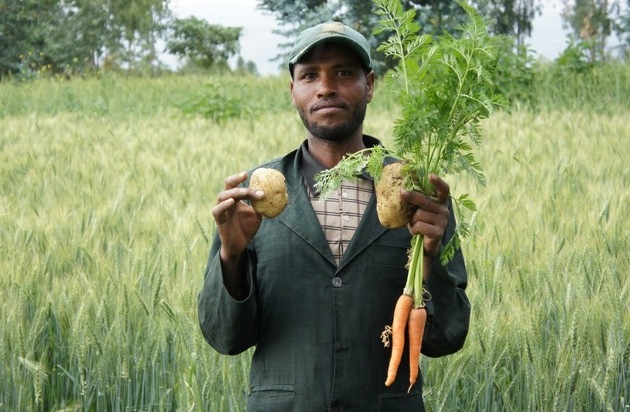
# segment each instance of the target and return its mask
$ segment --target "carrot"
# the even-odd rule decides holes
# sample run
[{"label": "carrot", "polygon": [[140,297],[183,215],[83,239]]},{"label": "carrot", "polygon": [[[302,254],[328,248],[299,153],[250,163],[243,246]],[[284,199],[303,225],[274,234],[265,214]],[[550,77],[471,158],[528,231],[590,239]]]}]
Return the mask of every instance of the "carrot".
[{"label": "carrot", "polygon": [[392,351],[388,368],[388,373],[385,385],[390,386],[394,381],[400,364],[405,343],[405,336],[409,315],[411,311],[414,300],[413,297],[403,293],[398,299],[394,311],[391,334],[392,340]]},{"label": "carrot", "polygon": [[410,374],[409,381],[410,385],[408,391],[409,393],[417,379],[419,371],[419,361],[421,354],[422,341],[427,318],[427,312],[425,307],[419,307],[411,309],[408,321],[409,347],[409,360]]}]

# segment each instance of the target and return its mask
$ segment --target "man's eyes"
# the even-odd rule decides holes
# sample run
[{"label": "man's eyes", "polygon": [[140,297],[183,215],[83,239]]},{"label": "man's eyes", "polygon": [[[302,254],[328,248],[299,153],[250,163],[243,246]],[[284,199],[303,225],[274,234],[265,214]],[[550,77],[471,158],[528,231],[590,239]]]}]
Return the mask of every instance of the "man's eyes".
[{"label": "man's eyes", "polygon": [[[354,74],[354,72],[350,70],[344,70],[346,69],[342,70],[339,70],[335,72],[335,76],[340,77],[344,77],[344,78],[348,77],[352,77]],[[305,72],[302,77],[305,79],[314,79],[320,76],[317,72]]]}]

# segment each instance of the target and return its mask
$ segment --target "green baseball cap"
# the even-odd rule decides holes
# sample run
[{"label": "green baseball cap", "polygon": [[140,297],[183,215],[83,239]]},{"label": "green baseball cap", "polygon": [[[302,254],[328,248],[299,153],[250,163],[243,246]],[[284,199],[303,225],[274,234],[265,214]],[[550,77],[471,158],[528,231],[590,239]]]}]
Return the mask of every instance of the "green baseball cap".
[{"label": "green baseball cap", "polygon": [[306,54],[317,45],[326,42],[333,42],[340,43],[352,49],[361,59],[365,66],[368,70],[372,69],[372,61],[370,55],[370,47],[366,38],[357,31],[339,22],[326,22],[304,30],[298,36],[289,55],[289,69],[292,74],[294,65]]}]

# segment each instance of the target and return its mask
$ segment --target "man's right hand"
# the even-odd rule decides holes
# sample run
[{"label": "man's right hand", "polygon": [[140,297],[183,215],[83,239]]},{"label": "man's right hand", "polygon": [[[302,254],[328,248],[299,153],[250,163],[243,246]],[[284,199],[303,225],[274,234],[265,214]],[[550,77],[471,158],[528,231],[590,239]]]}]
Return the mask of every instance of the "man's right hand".
[{"label": "man's right hand", "polygon": [[218,194],[217,204],[212,210],[212,214],[217,226],[218,233],[222,244],[220,253],[221,261],[228,266],[236,265],[247,246],[258,230],[262,221],[262,216],[242,200],[260,199],[264,196],[264,192],[238,186],[247,179],[247,173],[243,172],[236,175],[229,176],[225,180],[224,190]]}]

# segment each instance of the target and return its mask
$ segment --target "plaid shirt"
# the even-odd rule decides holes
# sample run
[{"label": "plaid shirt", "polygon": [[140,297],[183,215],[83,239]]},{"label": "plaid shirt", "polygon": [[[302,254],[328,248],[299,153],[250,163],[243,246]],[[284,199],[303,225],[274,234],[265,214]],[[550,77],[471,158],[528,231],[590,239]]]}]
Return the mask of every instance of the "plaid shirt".
[{"label": "plaid shirt", "polygon": [[337,263],[338,265],[353,236],[365,211],[367,205],[372,195],[374,188],[371,180],[361,178],[356,182],[350,182],[344,181],[340,190],[338,190],[325,200],[320,200],[320,198],[311,192],[309,187],[309,196],[314,210],[324,232]]},{"label": "plaid shirt", "polygon": [[[355,182],[344,181],[341,188],[326,199],[321,200],[314,188],[314,175],[325,169],[308,153],[308,141],[304,141],[303,150],[304,155],[302,168],[305,184],[314,210],[327,239],[335,260],[339,263],[356,230],[374,191],[373,181],[368,176],[364,175]],[[379,142],[370,136],[364,136],[366,143],[371,146]]]}]

